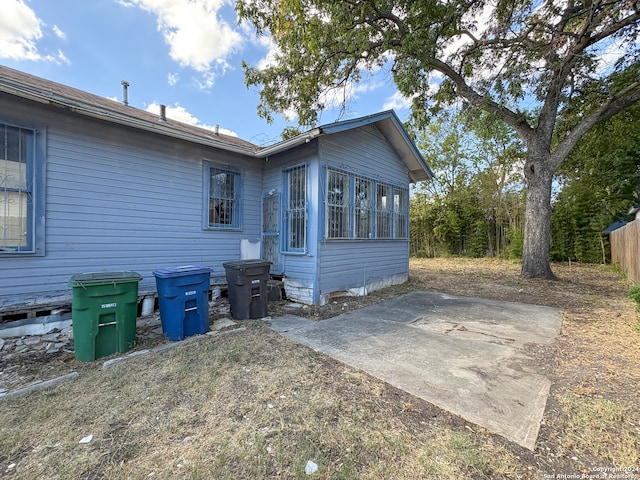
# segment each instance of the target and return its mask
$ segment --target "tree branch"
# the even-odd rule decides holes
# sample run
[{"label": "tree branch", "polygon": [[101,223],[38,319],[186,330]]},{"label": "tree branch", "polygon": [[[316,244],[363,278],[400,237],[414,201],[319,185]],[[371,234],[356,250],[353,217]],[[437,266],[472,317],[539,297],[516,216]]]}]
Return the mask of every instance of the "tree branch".
[{"label": "tree branch", "polygon": [[429,63],[433,66],[434,69],[442,73],[452,80],[456,87],[458,94],[467,100],[473,105],[488,111],[501,119],[514,128],[521,136],[526,141],[532,133],[532,128],[522,116],[511,110],[497,103],[489,97],[478,93],[471,86],[466,83],[465,79],[448,64],[438,59],[429,59]]},{"label": "tree branch", "polygon": [[558,146],[551,156],[551,163],[554,172],[575,146],[580,139],[594,126],[600,122],[609,119],[635,103],[640,101],[640,81],[636,81],[623,89],[615,95],[611,97],[597,109],[589,115],[584,118],[563,140]]}]

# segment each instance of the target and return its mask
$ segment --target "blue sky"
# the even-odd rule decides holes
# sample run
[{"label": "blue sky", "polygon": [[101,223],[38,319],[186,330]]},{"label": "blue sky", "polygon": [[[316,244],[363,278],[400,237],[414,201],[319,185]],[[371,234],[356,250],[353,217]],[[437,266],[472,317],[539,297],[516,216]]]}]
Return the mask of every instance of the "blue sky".
[{"label": "blue sky", "polygon": [[[129,82],[128,104],[157,113],[159,104],[167,104],[167,116],[174,119],[211,128],[218,123],[221,132],[235,135],[259,145],[274,143],[287,123],[279,117],[272,126],[256,116],[258,94],[256,89],[248,90],[243,83],[242,59],[257,66],[267,58],[272,45],[268,38],[256,38],[249,25],[238,26],[233,1],[221,0],[0,0],[0,64],[109,98],[122,99],[122,79]],[[408,104],[400,98],[389,79],[374,79],[352,90],[349,117],[361,116],[393,108],[403,121],[409,115]],[[322,114],[321,123],[337,121],[338,112],[330,110]]]}]

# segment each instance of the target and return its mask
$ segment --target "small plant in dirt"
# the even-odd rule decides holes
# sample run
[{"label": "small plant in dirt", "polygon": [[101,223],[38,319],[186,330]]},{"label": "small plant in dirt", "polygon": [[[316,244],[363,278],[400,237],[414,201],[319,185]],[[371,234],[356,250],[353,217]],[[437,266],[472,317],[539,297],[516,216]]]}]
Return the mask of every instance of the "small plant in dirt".
[{"label": "small plant in dirt", "polygon": [[629,295],[638,305],[639,310],[640,308],[640,284],[634,284],[629,291]]},{"label": "small plant in dirt", "polygon": [[634,326],[635,331],[640,333],[640,284],[635,284],[630,288],[629,293],[629,297],[633,299],[636,303],[636,308],[638,313],[637,316],[637,321],[635,327]]}]

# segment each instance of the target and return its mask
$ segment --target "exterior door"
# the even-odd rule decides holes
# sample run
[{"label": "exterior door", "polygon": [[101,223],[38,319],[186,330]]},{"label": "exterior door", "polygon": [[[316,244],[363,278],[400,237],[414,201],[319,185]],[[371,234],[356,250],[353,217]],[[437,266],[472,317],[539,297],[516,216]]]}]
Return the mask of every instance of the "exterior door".
[{"label": "exterior door", "polygon": [[280,250],[280,198],[278,194],[263,197],[262,246],[262,258],[267,261],[271,262],[271,273],[277,274],[281,273]]}]

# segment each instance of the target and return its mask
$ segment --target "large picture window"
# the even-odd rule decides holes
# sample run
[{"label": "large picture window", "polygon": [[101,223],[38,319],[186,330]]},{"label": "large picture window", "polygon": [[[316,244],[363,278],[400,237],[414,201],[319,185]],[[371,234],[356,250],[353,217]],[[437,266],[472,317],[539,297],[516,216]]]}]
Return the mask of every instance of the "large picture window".
[{"label": "large picture window", "polygon": [[241,191],[240,173],[231,169],[214,166],[209,166],[209,185],[208,228],[219,229],[239,229],[241,226],[241,213],[240,215],[241,202],[240,189]]},{"label": "large picture window", "polygon": [[34,146],[35,132],[32,130],[4,124],[0,124],[0,253],[27,252],[34,252],[34,228],[35,206],[33,193],[33,172],[35,160],[35,150]]},{"label": "large picture window", "polygon": [[307,196],[307,169],[305,164],[285,171],[287,189],[286,194],[286,201],[284,214],[285,246],[285,251],[292,252],[305,252],[307,239],[307,217],[308,213]]}]

